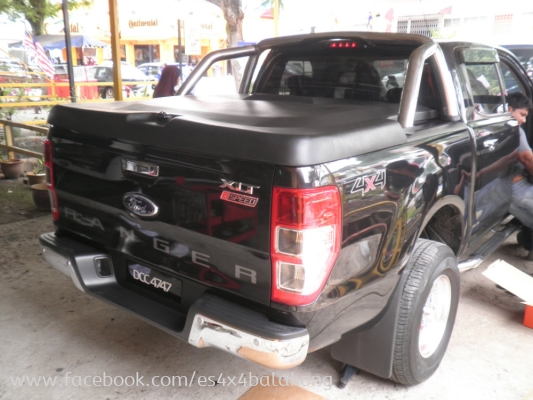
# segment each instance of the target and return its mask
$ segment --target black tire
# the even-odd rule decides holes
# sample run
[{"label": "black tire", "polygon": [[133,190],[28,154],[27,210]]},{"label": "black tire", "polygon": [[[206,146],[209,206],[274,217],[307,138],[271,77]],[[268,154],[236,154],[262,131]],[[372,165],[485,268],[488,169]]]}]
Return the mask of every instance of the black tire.
[{"label": "black tire", "polygon": [[114,89],[110,87],[106,87],[104,90],[103,97],[105,99],[113,99],[114,97]]},{"label": "black tire", "polygon": [[517,240],[518,244],[526,249],[526,250],[531,251],[532,249],[532,232],[530,228],[523,226],[522,228],[517,235]]},{"label": "black tire", "polygon": [[[399,312],[396,327],[396,334],[393,364],[393,373],[391,379],[405,385],[415,385],[427,380],[437,369],[445,354],[454,325],[459,297],[460,281],[456,258],[452,250],[444,244],[419,238],[416,244],[408,269],[404,272],[408,274],[403,289],[399,304]],[[432,301],[428,303],[426,312],[424,316],[425,328],[422,327],[422,319],[428,298],[435,285],[435,290],[432,294]],[[436,334],[431,334],[430,328],[435,328]],[[434,319],[439,319],[441,324],[434,323]],[[430,316],[435,317],[432,322]]]}]

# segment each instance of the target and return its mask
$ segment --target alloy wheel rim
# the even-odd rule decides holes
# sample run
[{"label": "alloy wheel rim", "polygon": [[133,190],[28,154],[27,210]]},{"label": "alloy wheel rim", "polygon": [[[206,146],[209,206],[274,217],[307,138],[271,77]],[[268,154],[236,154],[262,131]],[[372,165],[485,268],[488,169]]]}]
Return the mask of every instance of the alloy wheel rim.
[{"label": "alloy wheel rim", "polygon": [[418,344],[420,353],[423,358],[428,358],[434,354],[442,340],[446,329],[451,306],[451,284],[449,278],[445,275],[441,275],[434,281],[431,289],[425,304],[424,304],[420,328]]}]

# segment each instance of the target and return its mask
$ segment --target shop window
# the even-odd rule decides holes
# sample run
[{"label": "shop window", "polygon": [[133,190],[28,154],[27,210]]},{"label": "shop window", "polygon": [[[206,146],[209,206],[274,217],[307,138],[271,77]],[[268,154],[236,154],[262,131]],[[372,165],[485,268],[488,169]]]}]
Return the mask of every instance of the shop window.
[{"label": "shop window", "polygon": [[[452,27],[456,27],[460,25],[461,18],[449,18],[448,19],[444,19],[444,26],[445,28]],[[468,19],[466,17],[465,20],[465,24],[466,24]]]},{"label": "shop window", "polygon": [[428,18],[424,17],[422,18],[412,18],[411,23],[410,29],[410,33],[416,33],[425,35],[431,37],[431,32],[437,30],[438,26],[438,18]]},{"label": "shop window", "polygon": [[140,65],[144,63],[155,62],[160,62],[160,52],[159,45],[134,45],[135,65],[136,66]]},{"label": "shop window", "polygon": [[400,33],[407,33],[408,31],[409,21],[405,19],[400,19],[399,17],[397,24],[397,32]]},{"label": "shop window", "polygon": [[402,33],[413,33],[422,34],[431,37],[432,32],[438,29],[439,18],[431,17],[423,16],[425,17],[409,17],[399,18],[397,24],[397,32]]}]

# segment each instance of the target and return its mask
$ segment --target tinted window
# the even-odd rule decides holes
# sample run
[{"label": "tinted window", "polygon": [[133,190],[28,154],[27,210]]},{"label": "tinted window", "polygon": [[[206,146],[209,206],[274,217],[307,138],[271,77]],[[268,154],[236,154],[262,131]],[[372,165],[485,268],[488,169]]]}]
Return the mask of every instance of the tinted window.
[{"label": "tinted window", "polygon": [[112,80],[112,75],[111,71],[112,70],[105,67],[98,68],[98,66],[95,70],[95,75],[94,75],[96,79],[104,79],[111,78]]},{"label": "tinted window", "polygon": [[439,118],[440,117],[439,113],[442,109],[442,102],[439,87],[439,77],[432,65],[429,61],[426,61],[424,65],[420,83],[418,101],[415,116],[415,124]]},{"label": "tinted window", "polygon": [[59,75],[63,75],[67,74],[67,70],[66,66],[60,65],[62,66],[56,66],[54,67],[55,71],[55,74]]},{"label": "tinted window", "polygon": [[160,67],[156,66],[150,66],[146,69],[141,72],[143,72],[148,75],[152,75],[154,76],[158,75],[160,71]]},{"label": "tinted window", "polygon": [[[400,94],[404,83],[407,64],[407,57],[389,57],[377,54],[374,56],[347,51],[343,51],[336,54],[329,53],[323,54],[311,53],[297,56],[293,55],[281,55],[275,56],[273,62],[267,63],[270,70],[262,75],[267,77],[264,82],[259,85],[257,92],[280,95],[287,95],[369,101],[390,101],[399,102]],[[391,96],[387,97],[390,90]]]},{"label": "tinted window", "polygon": [[465,70],[467,77],[467,81],[471,89],[471,99],[474,109],[478,112],[488,114],[503,112],[502,106],[503,102],[501,92],[501,88],[497,70],[500,64],[494,64],[480,64],[466,65]]},{"label": "tinted window", "polygon": [[503,72],[504,83],[506,91],[506,95],[517,92],[525,93],[525,90],[523,86],[520,82],[515,73],[510,69],[506,63],[502,60],[501,64],[502,74]]}]

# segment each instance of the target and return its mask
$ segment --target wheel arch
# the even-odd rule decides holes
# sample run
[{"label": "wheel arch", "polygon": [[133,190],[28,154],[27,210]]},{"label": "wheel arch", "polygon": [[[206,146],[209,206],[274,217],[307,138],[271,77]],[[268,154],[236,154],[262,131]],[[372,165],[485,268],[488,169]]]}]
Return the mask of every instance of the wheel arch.
[{"label": "wheel arch", "polygon": [[[465,205],[463,200],[459,196],[450,195],[437,200],[429,209],[425,214],[424,218],[421,224],[417,238],[423,238],[443,243],[449,246],[457,257],[464,243],[465,222]],[[441,233],[435,231],[435,226],[444,227],[447,232]]]}]

